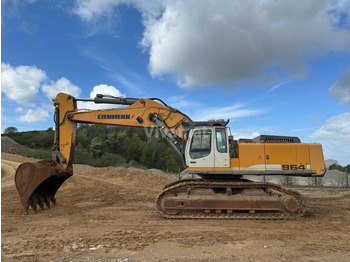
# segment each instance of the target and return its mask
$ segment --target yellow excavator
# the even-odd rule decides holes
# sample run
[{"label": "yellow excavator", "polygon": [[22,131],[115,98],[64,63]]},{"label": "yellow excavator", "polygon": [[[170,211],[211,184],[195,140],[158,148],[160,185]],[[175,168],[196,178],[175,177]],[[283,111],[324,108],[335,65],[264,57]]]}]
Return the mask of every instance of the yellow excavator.
[{"label": "yellow excavator", "polygon": [[[156,206],[160,214],[166,218],[225,219],[286,219],[299,217],[304,213],[305,205],[301,194],[276,184],[265,182],[255,182],[245,179],[243,175],[267,176],[271,175],[313,177],[323,177],[326,171],[321,143],[301,143],[299,137],[262,135],[254,139],[244,139],[234,140],[227,125],[229,121],[217,120],[194,122],[185,114],[169,106],[159,98],[133,98],[115,97],[108,95],[98,95],[93,99],[79,99],[67,94],[59,93],[54,100],[54,110],[55,134],[52,159],[20,164],[15,175],[15,182],[24,210],[28,215],[30,206],[36,213],[38,207],[56,205],[55,195],[60,186],[73,174],[73,163],[76,140],[77,123],[88,123],[147,128],[157,128],[182,160],[188,173],[197,175],[198,179],[186,179],[177,181],[166,186],[156,199]],[[118,105],[120,107],[104,110],[77,110],[77,101]]]}]

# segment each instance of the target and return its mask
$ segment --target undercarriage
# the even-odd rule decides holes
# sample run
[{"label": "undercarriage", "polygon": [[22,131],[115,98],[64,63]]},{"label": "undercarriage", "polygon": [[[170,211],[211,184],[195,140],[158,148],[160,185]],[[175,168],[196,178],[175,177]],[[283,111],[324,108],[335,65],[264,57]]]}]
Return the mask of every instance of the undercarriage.
[{"label": "undercarriage", "polygon": [[304,201],[300,193],[292,190],[286,189],[279,185],[265,182],[255,182],[247,180],[231,181],[213,181],[201,179],[190,179],[175,182],[166,186],[157,198],[156,203],[158,211],[163,217],[171,219],[209,219],[238,219],[271,220],[291,219],[300,217],[304,212]]}]

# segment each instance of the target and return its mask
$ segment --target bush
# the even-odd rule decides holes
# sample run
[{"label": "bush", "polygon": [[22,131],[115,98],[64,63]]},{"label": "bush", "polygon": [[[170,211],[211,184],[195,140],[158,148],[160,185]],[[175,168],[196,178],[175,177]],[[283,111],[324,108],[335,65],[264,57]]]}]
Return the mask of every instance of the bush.
[{"label": "bush", "polygon": [[114,166],[124,166],[125,164],[125,160],[122,156],[109,153],[107,153],[102,156],[104,157],[98,158],[93,160],[92,165],[97,167]]},{"label": "bush", "polygon": [[291,186],[295,184],[295,182],[294,177],[286,175],[285,176],[281,176],[280,179],[280,183],[284,186]]},{"label": "bush", "polygon": [[131,160],[130,162],[125,165],[125,167],[133,167],[143,169],[144,169],[146,168],[139,163],[134,160]]},{"label": "bush", "polygon": [[38,159],[51,159],[52,155],[52,151],[49,149],[33,149],[27,148],[23,150],[21,154],[24,156],[29,157],[35,158]]},{"label": "bush", "polygon": [[340,165],[336,164],[331,164],[333,165],[330,165],[328,169],[331,170],[338,170],[342,172],[346,172],[346,167],[344,167]]},{"label": "bush", "polygon": [[54,131],[52,130],[48,130],[44,131],[36,131],[20,132],[9,134],[7,135],[18,143],[27,147],[34,148],[36,148],[49,149],[53,143],[54,137]]},{"label": "bush", "polygon": [[324,185],[324,181],[322,177],[308,177],[307,180],[308,185],[311,186],[322,186]]}]

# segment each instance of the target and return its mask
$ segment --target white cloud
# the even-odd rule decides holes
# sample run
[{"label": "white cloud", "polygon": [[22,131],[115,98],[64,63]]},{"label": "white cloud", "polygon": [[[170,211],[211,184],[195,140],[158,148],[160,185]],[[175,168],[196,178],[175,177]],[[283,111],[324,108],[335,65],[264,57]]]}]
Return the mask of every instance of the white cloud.
[{"label": "white cloud", "polygon": [[95,19],[98,19],[102,17],[112,16],[114,11],[116,7],[122,4],[131,5],[135,7],[140,10],[147,20],[160,15],[162,10],[163,6],[167,1],[161,0],[153,0],[149,1],[139,0],[75,0],[75,6],[73,12],[77,15],[83,20],[89,22]]},{"label": "white cloud", "polygon": [[342,165],[346,164],[350,164],[350,113],[347,112],[342,114],[334,116],[330,118],[317,130],[310,135],[311,138],[316,138],[322,143],[326,159],[330,158],[338,160]]},{"label": "white cloud", "polygon": [[91,0],[76,0],[76,5],[74,11],[79,17],[86,21],[91,21],[94,17],[107,16],[111,14],[112,11],[113,13],[113,7],[125,1],[105,0],[101,0],[97,1]]},{"label": "white cloud", "polygon": [[8,98],[15,101],[19,103],[27,102],[35,98],[41,89],[50,99],[55,97],[59,92],[64,92],[70,94],[74,96],[79,96],[82,90],[77,86],[73,84],[66,78],[62,77],[56,81],[50,80],[46,75],[45,71],[39,69],[34,66],[26,66],[22,65],[17,67],[14,67],[6,63],[1,63],[1,72],[2,76],[1,81],[2,92],[4,92]]},{"label": "white cloud", "polygon": [[135,7],[140,11],[145,28],[141,44],[149,53],[149,69],[152,76],[171,75],[180,86],[187,87],[226,83],[236,83],[242,81],[260,78],[266,75],[265,70],[269,68],[280,68],[292,77],[304,77],[304,68],[306,60],[329,51],[345,51],[349,49],[350,43],[350,33],[346,28],[349,23],[350,8],[341,1],[328,1],[311,0],[299,2],[291,1],[197,1],[193,0],[183,1],[157,1],[123,0],[119,1],[105,0],[101,1],[93,0],[76,0],[74,12],[84,21],[92,23],[97,20],[112,14],[119,5],[126,4]]},{"label": "white cloud", "polygon": [[23,4],[21,5],[28,4],[32,4],[36,2],[38,0],[2,0],[2,4],[7,5],[5,4],[10,4],[14,6],[17,6]]},{"label": "white cloud", "polygon": [[118,97],[123,96],[121,97],[125,97],[125,94],[122,94],[118,89],[113,86],[109,86],[104,84],[101,84],[97,86],[94,86],[92,91],[90,94],[90,98],[95,98],[97,94],[104,94],[113,96]]},{"label": "white cloud", "polygon": [[79,96],[81,92],[80,88],[73,84],[67,79],[63,77],[54,82],[50,84],[46,84],[42,86],[42,89],[45,94],[50,98],[55,98],[57,94],[61,92],[69,94],[75,97],[79,97]]},{"label": "white cloud", "polygon": [[52,110],[52,103],[47,98],[47,103],[41,102],[40,107],[32,101],[40,101],[39,92],[44,92],[49,98],[53,98],[60,92],[65,92],[78,97],[81,91],[80,88],[74,85],[67,79],[63,77],[54,82],[47,77],[45,71],[39,69],[34,66],[22,66],[14,67],[6,63],[1,63],[1,91],[10,99],[20,104],[24,103],[25,106],[18,106],[12,109],[16,116],[16,120],[27,123],[31,123],[46,122]]},{"label": "white cloud", "polygon": [[236,104],[228,106],[222,107],[215,107],[196,110],[193,115],[193,120],[198,121],[205,121],[213,119],[217,120],[218,119],[225,119],[225,120],[245,117],[259,115],[265,112],[261,109],[258,109],[244,108],[244,104],[238,103],[236,103]]},{"label": "white cloud", "polygon": [[24,114],[18,117],[18,120],[22,122],[30,123],[45,122],[49,116],[49,114],[47,110],[39,108],[35,108],[37,109],[28,109],[28,111]]},{"label": "white cloud", "polygon": [[23,112],[24,109],[21,107],[17,107],[15,110],[15,112],[19,113]]},{"label": "white cloud", "polygon": [[333,97],[337,99],[341,104],[350,104],[350,67],[348,67],[344,75],[335,83],[330,87],[329,94]]},{"label": "white cloud", "polygon": [[1,72],[2,76],[1,81],[1,90],[5,93],[7,97],[19,103],[26,102],[34,98],[38,94],[41,83],[47,78],[45,72],[33,66],[23,66],[13,67],[10,65],[2,62],[1,67]]},{"label": "white cloud", "polygon": [[[125,94],[122,94],[118,89],[113,86],[109,86],[104,84],[99,84],[101,85],[94,86],[93,89],[90,94],[90,98],[93,99],[95,98],[97,94],[112,95],[110,96],[119,97],[125,97]],[[79,110],[80,109],[89,109],[93,110],[102,109],[107,109],[115,107],[119,107],[118,106],[111,104],[96,104],[93,102],[86,102],[78,101],[77,105]]]},{"label": "white cloud", "polygon": [[283,83],[276,84],[270,88],[267,92],[269,93],[283,86],[288,84],[289,83],[290,83],[289,79],[288,81],[282,82]]},{"label": "white cloud", "polygon": [[232,133],[233,135],[235,140],[237,140],[241,138],[245,138],[250,139],[254,138],[260,135],[261,134],[257,131],[247,130],[243,129],[235,130],[233,128]]},{"label": "white cloud", "polygon": [[18,9],[28,4],[32,4],[36,2],[38,0],[2,0],[1,3],[1,7],[3,11],[2,14],[4,16],[14,16],[19,15]]},{"label": "white cloud", "polygon": [[198,108],[203,107],[203,104],[199,102],[196,102],[187,98],[189,96],[185,95],[173,95],[175,96],[170,96],[165,99],[163,99],[164,102],[171,107],[181,110],[191,111],[195,108]]}]

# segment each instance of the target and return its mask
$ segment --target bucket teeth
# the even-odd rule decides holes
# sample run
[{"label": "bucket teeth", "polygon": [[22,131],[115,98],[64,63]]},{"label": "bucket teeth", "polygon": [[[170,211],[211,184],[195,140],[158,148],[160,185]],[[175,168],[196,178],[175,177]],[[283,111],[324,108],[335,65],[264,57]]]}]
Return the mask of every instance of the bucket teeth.
[{"label": "bucket teeth", "polygon": [[24,210],[27,215],[29,214],[29,205],[28,204],[24,206]]},{"label": "bucket teeth", "polygon": [[56,200],[54,196],[50,196],[50,199],[54,205],[55,207],[56,205]]},{"label": "bucket teeth", "polygon": [[31,207],[36,213],[38,210],[38,205],[42,211],[43,210],[44,210],[45,205],[49,208],[51,207],[51,203],[49,202],[52,202],[55,207],[56,203],[56,199],[51,195],[47,193],[41,193],[43,194],[36,193],[36,194],[31,196],[28,201],[28,203],[24,206],[24,210],[26,214],[29,214],[29,207]]},{"label": "bucket teeth", "polygon": [[44,202],[49,209],[50,207],[50,200],[48,195],[45,195],[44,198]]},{"label": "bucket teeth", "polygon": [[38,204],[42,211],[44,209],[43,198],[43,197],[44,196],[38,195],[37,199],[38,197]]},{"label": "bucket teeth", "polygon": [[36,204],[32,204],[31,206],[32,208],[35,212],[36,214],[37,210],[37,205]]},{"label": "bucket teeth", "polygon": [[56,206],[56,201],[55,197],[47,193],[39,194],[38,193],[36,194],[31,196],[28,201],[27,205],[24,206],[24,210],[26,214],[29,214],[29,207],[31,207],[36,213],[38,210],[38,205],[42,211],[44,209],[45,204],[49,209],[51,206],[51,201],[53,205]]}]

